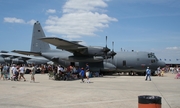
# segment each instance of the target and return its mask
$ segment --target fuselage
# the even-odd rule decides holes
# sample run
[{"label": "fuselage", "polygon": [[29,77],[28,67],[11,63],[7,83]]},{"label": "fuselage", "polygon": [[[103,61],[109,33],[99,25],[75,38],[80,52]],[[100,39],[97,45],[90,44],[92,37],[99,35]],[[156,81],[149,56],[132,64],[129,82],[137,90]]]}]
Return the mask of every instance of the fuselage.
[{"label": "fuselage", "polygon": [[150,67],[151,70],[154,71],[159,67],[164,67],[165,65],[165,63],[161,61],[158,60],[154,53],[144,52],[118,52],[114,57],[114,59],[109,59],[105,60],[106,62],[114,64],[116,67],[116,71],[119,72],[145,72],[146,68],[149,67]]}]

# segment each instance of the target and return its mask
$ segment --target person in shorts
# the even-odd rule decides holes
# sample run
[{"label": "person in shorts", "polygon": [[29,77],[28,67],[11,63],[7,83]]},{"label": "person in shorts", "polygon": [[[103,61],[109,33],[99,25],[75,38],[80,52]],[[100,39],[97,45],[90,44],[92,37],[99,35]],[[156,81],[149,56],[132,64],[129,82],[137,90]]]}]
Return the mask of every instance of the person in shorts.
[{"label": "person in shorts", "polygon": [[31,81],[29,82],[35,82],[35,73],[37,69],[37,68],[33,63],[32,65],[31,74],[30,72],[31,76]]},{"label": "person in shorts", "polygon": [[24,80],[25,82],[26,80],[24,76],[25,70],[25,68],[22,64],[19,69],[20,77],[19,75],[19,80],[21,80],[21,76]]}]

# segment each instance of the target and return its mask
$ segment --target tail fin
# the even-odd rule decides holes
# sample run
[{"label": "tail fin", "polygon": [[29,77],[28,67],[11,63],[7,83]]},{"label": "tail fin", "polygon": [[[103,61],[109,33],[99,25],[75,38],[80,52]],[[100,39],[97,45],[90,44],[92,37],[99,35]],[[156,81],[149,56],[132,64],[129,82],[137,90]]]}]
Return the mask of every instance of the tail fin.
[{"label": "tail fin", "polygon": [[41,38],[46,37],[42,28],[39,22],[38,21],[34,23],[33,31],[32,35],[31,48],[31,52],[42,52],[46,51],[50,49],[50,45],[49,44],[44,42],[38,39]]}]

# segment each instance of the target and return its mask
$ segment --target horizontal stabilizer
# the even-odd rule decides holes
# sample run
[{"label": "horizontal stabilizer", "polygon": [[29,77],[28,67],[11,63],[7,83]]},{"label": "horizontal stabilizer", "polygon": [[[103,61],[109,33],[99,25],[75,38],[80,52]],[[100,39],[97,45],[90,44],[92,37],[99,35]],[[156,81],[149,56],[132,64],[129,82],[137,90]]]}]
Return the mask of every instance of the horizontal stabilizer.
[{"label": "horizontal stabilizer", "polygon": [[18,54],[28,55],[41,56],[41,53],[40,52],[36,52],[24,51],[14,50],[11,52],[20,53]]}]

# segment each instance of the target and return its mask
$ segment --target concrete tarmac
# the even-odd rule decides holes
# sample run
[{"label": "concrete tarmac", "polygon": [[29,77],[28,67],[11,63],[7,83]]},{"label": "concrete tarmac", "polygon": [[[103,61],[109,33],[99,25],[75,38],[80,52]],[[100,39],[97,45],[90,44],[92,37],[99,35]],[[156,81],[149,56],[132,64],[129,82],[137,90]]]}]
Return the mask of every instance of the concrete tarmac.
[{"label": "concrete tarmac", "polygon": [[151,81],[145,81],[145,76],[108,76],[91,78],[91,83],[80,83],[80,80],[70,81],[56,81],[49,79],[47,74],[35,74],[36,82],[34,83],[30,83],[30,75],[26,74],[25,76],[27,80],[26,82],[22,81],[9,81],[11,80],[6,81],[0,80],[0,108],[59,108],[138,108],[138,96],[145,95],[159,96],[163,99],[161,100],[162,104],[162,108],[180,108],[180,79],[174,79],[175,75],[170,73],[165,73],[164,77],[153,76]]}]

